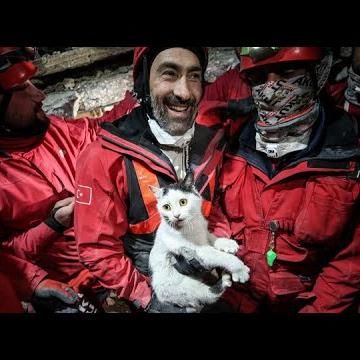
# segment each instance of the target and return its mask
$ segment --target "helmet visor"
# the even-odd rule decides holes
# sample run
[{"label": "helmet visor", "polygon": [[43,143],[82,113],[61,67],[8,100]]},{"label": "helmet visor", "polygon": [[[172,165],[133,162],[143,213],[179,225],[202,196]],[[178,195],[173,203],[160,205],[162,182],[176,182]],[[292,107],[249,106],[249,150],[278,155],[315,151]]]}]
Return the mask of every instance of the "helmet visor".
[{"label": "helmet visor", "polygon": [[271,57],[278,53],[281,48],[279,47],[242,47],[238,49],[240,56],[250,56],[255,63]]}]

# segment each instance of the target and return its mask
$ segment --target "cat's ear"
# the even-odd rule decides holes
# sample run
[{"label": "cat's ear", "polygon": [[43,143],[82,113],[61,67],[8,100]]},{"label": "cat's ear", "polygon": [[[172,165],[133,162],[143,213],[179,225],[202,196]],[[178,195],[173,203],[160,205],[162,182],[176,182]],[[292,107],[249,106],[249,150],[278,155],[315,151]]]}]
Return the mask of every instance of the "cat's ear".
[{"label": "cat's ear", "polygon": [[189,169],[182,183],[184,187],[189,189],[193,188],[194,184],[194,175],[192,170],[190,169]]},{"label": "cat's ear", "polygon": [[154,193],[157,199],[159,199],[163,194],[163,193],[162,189],[151,185],[149,185],[150,190]]}]

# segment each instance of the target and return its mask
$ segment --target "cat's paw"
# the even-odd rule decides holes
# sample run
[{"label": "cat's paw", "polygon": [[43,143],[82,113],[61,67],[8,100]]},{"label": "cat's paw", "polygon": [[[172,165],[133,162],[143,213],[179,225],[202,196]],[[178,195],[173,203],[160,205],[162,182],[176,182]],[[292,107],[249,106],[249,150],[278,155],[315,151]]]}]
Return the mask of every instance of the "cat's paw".
[{"label": "cat's paw", "polygon": [[250,276],[249,273],[250,269],[244,264],[242,263],[241,267],[236,271],[232,273],[232,278],[233,282],[237,282],[244,283],[248,281]]},{"label": "cat's paw", "polygon": [[231,287],[232,285],[231,275],[227,273],[224,273],[222,276],[222,287],[224,288]]},{"label": "cat's paw", "polygon": [[228,238],[217,238],[214,243],[214,247],[218,250],[228,253],[232,254],[236,254],[239,248],[239,246],[236,241],[233,240]]}]

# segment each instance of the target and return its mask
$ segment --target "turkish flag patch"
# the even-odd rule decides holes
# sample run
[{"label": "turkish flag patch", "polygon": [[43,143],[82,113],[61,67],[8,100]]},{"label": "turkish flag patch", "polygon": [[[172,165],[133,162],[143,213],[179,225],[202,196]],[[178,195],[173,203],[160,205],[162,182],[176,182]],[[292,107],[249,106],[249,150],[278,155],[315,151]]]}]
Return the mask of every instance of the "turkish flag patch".
[{"label": "turkish flag patch", "polygon": [[92,200],[92,188],[87,186],[79,185],[77,186],[76,195],[76,202],[80,204],[90,205]]}]

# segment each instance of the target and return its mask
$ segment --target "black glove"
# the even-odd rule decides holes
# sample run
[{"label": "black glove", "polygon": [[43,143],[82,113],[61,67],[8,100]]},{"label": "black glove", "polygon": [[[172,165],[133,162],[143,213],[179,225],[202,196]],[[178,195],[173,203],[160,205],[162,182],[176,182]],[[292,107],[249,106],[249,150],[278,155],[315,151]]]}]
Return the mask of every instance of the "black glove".
[{"label": "black glove", "polygon": [[97,308],[81,294],[76,293],[75,291],[66,284],[50,279],[44,279],[37,287],[32,298],[31,303],[37,313],[93,313],[97,312]]},{"label": "black glove", "polygon": [[226,115],[227,117],[236,119],[237,117],[246,115],[256,110],[256,106],[252,97],[251,98],[244,100],[229,100],[227,104]]},{"label": "black glove", "polygon": [[175,305],[163,303],[160,302],[157,297],[155,293],[153,292],[151,300],[149,304],[145,310],[148,313],[186,313],[186,309]]},{"label": "black glove", "polygon": [[233,306],[232,306],[224,300],[223,299],[219,299],[215,304],[210,305],[206,305],[201,311],[201,313],[235,313],[236,311]]},{"label": "black glove", "polygon": [[203,266],[199,261],[194,258],[188,260],[182,255],[173,255],[176,261],[174,268],[180,273],[184,275],[192,277],[210,286],[214,285],[218,282],[220,275],[218,269],[209,269]]}]

